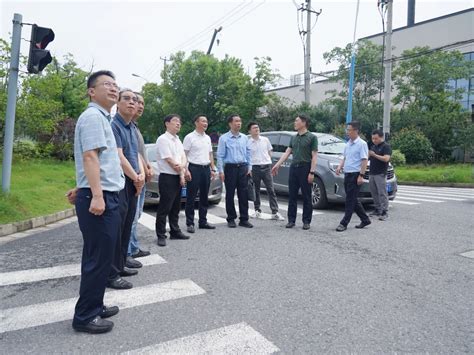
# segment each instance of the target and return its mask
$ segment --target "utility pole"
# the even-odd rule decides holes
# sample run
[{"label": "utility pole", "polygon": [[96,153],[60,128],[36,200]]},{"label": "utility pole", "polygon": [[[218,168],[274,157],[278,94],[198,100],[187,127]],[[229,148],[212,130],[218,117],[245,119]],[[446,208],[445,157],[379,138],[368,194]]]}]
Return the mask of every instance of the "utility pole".
[{"label": "utility pole", "polygon": [[2,179],[2,189],[4,193],[8,193],[10,190],[11,179],[12,159],[13,151],[14,129],[16,105],[19,67],[20,45],[21,39],[22,15],[15,13],[13,19],[12,43],[11,48],[11,54],[9,72],[7,105],[6,109],[5,124],[4,149],[3,156]]},{"label": "utility pole", "polygon": [[393,9],[393,0],[387,0],[387,28],[386,35],[385,58],[385,71],[384,94],[384,101],[383,124],[383,130],[385,138],[388,141],[390,137],[390,117],[391,95],[391,81],[392,59],[392,31]]},{"label": "utility pole", "polygon": [[210,45],[206,54],[209,55],[210,55],[214,42],[218,33],[222,30],[222,26],[218,27],[220,28],[214,30],[213,36],[211,40]]},{"label": "utility pole", "polygon": [[165,56],[166,57],[161,57],[160,55],[160,59],[164,62],[164,66],[163,73],[164,73],[163,78],[165,84],[167,81],[167,61],[170,59]]}]

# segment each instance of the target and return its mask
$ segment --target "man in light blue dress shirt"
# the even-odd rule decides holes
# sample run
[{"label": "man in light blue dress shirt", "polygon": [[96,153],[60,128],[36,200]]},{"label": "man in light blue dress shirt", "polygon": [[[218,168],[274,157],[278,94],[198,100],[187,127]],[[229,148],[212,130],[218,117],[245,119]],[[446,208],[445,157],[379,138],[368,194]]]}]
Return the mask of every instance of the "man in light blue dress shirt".
[{"label": "man in light blue dress shirt", "polygon": [[239,226],[250,228],[254,226],[249,222],[248,207],[248,179],[251,172],[250,148],[248,146],[248,137],[240,132],[242,121],[239,115],[232,113],[227,120],[230,130],[221,136],[219,140],[217,152],[217,162],[220,179],[224,182],[226,190],[226,208],[228,228],[236,228],[235,220],[237,217],[234,201],[235,190],[237,190],[240,218]]}]

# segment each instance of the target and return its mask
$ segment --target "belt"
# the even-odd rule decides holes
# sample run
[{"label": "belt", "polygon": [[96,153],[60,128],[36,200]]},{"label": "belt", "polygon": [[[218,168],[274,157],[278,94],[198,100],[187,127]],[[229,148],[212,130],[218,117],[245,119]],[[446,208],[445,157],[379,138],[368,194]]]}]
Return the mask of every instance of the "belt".
[{"label": "belt", "polygon": [[359,172],[346,172],[345,175],[358,175],[361,173]]},{"label": "belt", "polygon": [[273,164],[263,164],[257,165],[259,164],[255,165],[257,164],[252,164],[252,168],[254,167],[261,168],[265,168],[270,166]]},{"label": "belt", "polygon": [[241,162],[243,163],[225,163],[225,166],[234,167],[242,167],[247,166],[249,165],[245,162]]},{"label": "belt", "polygon": [[311,164],[310,162],[300,162],[296,163],[292,163],[291,166],[292,167],[298,168],[299,167],[303,167],[307,166]]},{"label": "belt", "polygon": [[[105,194],[118,195],[120,191],[113,191],[103,190],[102,193]],[[89,188],[80,188],[77,190],[89,191],[93,191]]]},{"label": "belt", "polygon": [[189,165],[190,166],[202,168],[209,168],[210,166],[210,164],[203,165],[201,164],[195,164],[190,162]]}]

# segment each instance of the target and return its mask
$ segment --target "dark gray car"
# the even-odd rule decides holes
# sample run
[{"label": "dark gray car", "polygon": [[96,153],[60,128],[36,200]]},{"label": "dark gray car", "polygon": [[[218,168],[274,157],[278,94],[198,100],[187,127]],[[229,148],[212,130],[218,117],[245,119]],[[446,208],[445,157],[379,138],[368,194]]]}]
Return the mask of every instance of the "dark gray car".
[{"label": "dark gray car", "polygon": [[[313,208],[322,209],[326,208],[329,203],[345,203],[344,178],[342,173],[339,177],[335,173],[336,169],[343,157],[345,142],[334,135],[322,133],[314,133],[318,139],[318,156],[315,179],[312,188],[312,202]],[[273,147],[272,160],[273,164],[278,161],[289,145],[292,136],[296,135],[296,132],[284,131],[261,132],[261,135],[267,137],[270,141]],[[292,159],[292,154],[287,161],[283,163],[274,179],[274,184],[276,192],[281,192],[288,193],[288,185],[289,169]],[[387,176],[387,189],[390,201],[395,198],[397,189],[397,182],[393,166],[389,164]],[[370,166],[368,166],[365,174],[364,181],[359,194],[360,201],[364,203],[373,201],[369,188],[368,179]]]},{"label": "dark gray car", "polygon": [[[145,204],[155,204],[159,203],[158,181],[159,177],[159,173],[157,163],[156,144],[146,144],[147,155],[154,172],[153,176],[151,181],[146,183],[146,187]],[[208,197],[210,204],[217,204],[221,201],[222,187],[222,182],[217,177],[211,181]],[[185,191],[182,196],[182,202],[186,201]],[[197,202],[199,199],[199,192],[196,200]]]}]

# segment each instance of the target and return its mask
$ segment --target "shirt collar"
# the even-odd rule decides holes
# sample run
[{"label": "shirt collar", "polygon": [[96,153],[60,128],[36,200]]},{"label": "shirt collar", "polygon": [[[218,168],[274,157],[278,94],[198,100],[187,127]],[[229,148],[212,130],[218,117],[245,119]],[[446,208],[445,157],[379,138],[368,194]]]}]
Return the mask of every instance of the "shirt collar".
[{"label": "shirt collar", "polygon": [[261,140],[260,134],[257,139],[255,139],[251,136],[250,135],[250,140],[253,142],[257,142]]},{"label": "shirt collar", "polygon": [[351,145],[358,143],[360,139],[360,136],[358,136],[354,141],[350,140],[348,141],[352,144]]},{"label": "shirt collar", "polygon": [[241,132],[240,132],[236,135],[235,136],[231,130],[228,131],[230,132],[228,132],[231,138],[240,138],[241,136]]},{"label": "shirt collar", "polygon": [[130,122],[127,124],[121,115],[117,112],[115,116],[114,115],[114,119],[118,119],[116,120],[122,124],[122,126],[123,126],[127,128],[130,128],[130,123],[132,122]]},{"label": "shirt collar", "polygon": [[205,132],[201,133],[197,132],[197,130],[194,130],[194,134],[201,137],[204,136],[205,136],[206,133]]},{"label": "shirt collar", "polygon": [[173,136],[172,134],[167,131],[166,130],[165,134],[169,139],[176,140],[177,138],[177,136]]},{"label": "shirt collar", "polygon": [[88,107],[93,107],[97,109],[110,121],[111,119],[110,112],[108,111],[104,108],[98,104],[94,102],[89,102]]}]

